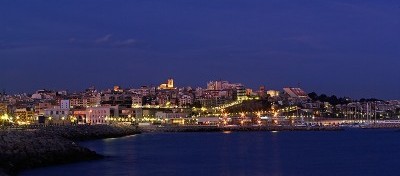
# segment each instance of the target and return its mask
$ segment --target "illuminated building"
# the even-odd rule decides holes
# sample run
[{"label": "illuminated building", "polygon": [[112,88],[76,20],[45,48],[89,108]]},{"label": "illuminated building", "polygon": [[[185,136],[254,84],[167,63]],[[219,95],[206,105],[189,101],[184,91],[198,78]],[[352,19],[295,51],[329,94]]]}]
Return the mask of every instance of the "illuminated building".
[{"label": "illuminated building", "polygon": [[283,88],[283,89],[287,95],[288,94],[290,97],[295,98],[308,98],[308,97],[307,93],[300,88]]},{"label": "illuminated building", "polygon": [[280,91],[274,90],[268,90],[267,93],[270,97],[278,97],[280,95]]},{"label": "illuminated building", "polygon": [[189,114],[184,112],[174,112],[170,111],[172,112],[164,111],[166,112],[159,111],[155,113],[155,117],[158,118],[163,119],[180,118],[185,118],[189,117]]},{"label": "illuminated building", "polygon": [[237,83],[230,83],[227,81],[211,81],[207,83],[207,90],[219,90],[234,89],[239,86],[241,86],[241,84]]},{"label": "illuminated building", "polygon": [[52,107],[54,108],[45,109],[45,111],[44,115],[47,119],[49,124],[66,124],[67,121],[69,117],[70,113],[69,109],[62,109],[59,107]]},{"label": "illuminated building", "polygon": [[93,124],[106,124],[108,119],[106,118],[110,118],[111,112],[111,108],[109,107],[91,107],[86,109],[86,123]]},{"label": "illuminated building", "polygon": [[248,100],[247,99],[248,97],[246,95],[246,88],[245,90],[244,86],[240,85],[242,86],[237,86],[236,89],[236,97],[238,101]]},{"label": "illuminated building", "polygon": [[257,92],[259,97],[264,97],[265,95],[265,86],[260,86],[258,92]]},{"label": "illuminated building", "polygon": [[17,120],[24,121],[33,121],[34,113],[31,108],[20,108],[15,110],[14,115],[17,119]]},{"label": "illuminated building", "polygon": [[73,109],[71,115],[72,113],[73,117],[76,117],[78,125],[79,124],[86,124],[86,110],[85,108],[83,109]]},{"label": "illuminated building", "polygon": [[89,104],[89,99],[87,98],[82,98],[78,97],[80,98],[76,97],[77,98],[73,97],[75,98],[70,99],[70,106],[75,107],[88,107],[90,103]]},{"label": "illuminated building", "polygon": [[5,103],[0,103],[0,116],[3,115],[7,113],[7,108],[8,110],[7,105],[6,103]]},{"label": "illuminated building", "polygon": [[113,91],[116,92],[123,92],[123,88],[122,90],[120,86],[114,86]]},{"label": "illuminated building", "polygon": [[50,100],[55,98],[57,94],[56,92],[47,90],[43,89],[45,90],[40,90],[36,91],[36,93],[31,96],[31,98],[41,100],[39,99],[43,99]]},{"label": "illuminated building", "polygon": [[141,96],[135,95],[133,96],[132,97],[132,107],[141,106],[142,106],[142,104],[143,100]]},{"label": "illuminated building", "polygon": [[52,104],[50,103],[39,103],[35,105],[35,113],[37,116],[42,115],[44,115],[45,111],[45,109],[47,109],[52,108]]},{"label": "illuminated building", "polygon": [[209,81],[211,82],[207,83],[207,90],[222,90],[222,81]]},{"label": "illuminated building", "polygon": [[159,86],[159,89],[164,90],[166,90],[175,89],[174,84],[174,80],[170,78],[170,79],[167,80],[167,83],[164,83]]},{"label": "illuminated building", "polygon": [[252,96],[253,94],[253,90],[248,88],[247,90],[246,88],[246,95],[248,96]]},{"label": "illuminated building", "polygon": [[200,117],[197,119],[197,123],[201,125],[218,125],[220,121],[219,117]]},{"label": "illuminated building", "polygon": [[179,105],[181,106],[185,106],[193,104],[193,98],[191,96],[187,95],[182,95],[179,99]]},{"label": "illuminated building", "polygon": [[63,109],[70,109],[70,100],[61,100],[60,104],[60,108]]},{"label": "illuminated building", "polygon": [[122,106],[127,107],[127,108],[132,107],[132,94],[127,92],[122,92],[124,93],[118,92],[114,92],[110,93],[105,93],[101,95],[101,105],[109,105],[114,106],[118,105]]},{"label": "illuminated building", "polygon": [[301,103],[306,101],[310,99],[308,96],[308,94],[300,88],[285,88],[283,89],[285,93],[284,96],[288,99],[291,104],[297,103]]}]

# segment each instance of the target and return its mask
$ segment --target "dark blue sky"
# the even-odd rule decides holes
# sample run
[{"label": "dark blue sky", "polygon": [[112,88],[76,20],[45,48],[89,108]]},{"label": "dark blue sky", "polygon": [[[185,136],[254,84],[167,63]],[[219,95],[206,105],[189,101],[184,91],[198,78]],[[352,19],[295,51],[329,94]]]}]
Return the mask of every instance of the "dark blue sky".
[{"label": "dark blue sky", "polygon": [[41,88],[79,90],[95,84],[99,88],[112,87],[115,83],[125,87],[159,83],[170,77],[175,78],[177,86],[204,86],[208,80],[222,79],[242,83],[253,88],[263,85],[271,89],[279,89],[285,86],[296,86],[300,84],[306,91],[355,97],[375,97],[387,99],[400,99],[400,2],[395,0],[303,0],[155,0],[37,0],[33,1],[19,0],[1,0],[0,5],[0,58],[1,64],[0,89],[16,92],[31,91]]}]

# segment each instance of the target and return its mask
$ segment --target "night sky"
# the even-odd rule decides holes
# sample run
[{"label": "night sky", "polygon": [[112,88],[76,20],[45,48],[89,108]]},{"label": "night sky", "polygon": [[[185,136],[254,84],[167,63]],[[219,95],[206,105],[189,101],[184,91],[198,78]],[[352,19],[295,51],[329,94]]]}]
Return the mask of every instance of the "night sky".
[{"label": "night sky", "polygon": [[375,97],[385,99],[400,99],[400,2],[396,0],[256,0],[34,0],[1,0],[0,5],[0,60],[1,64],[0,89],[5,89],[9,92],[31,92],[40,88],[54,89],[81,90],[92,85],[102,88],[107,88],[117,84],[126,87],[138,87],[142,85],[157,85],[170,77],[174,78],[177,86],[205,86],[207,81],[219,79],[242,83],[254,89],[264,84],[268,89],[280,89],[286,86],[295,87],[299,85],[306,91],[358,98],[365,97]]}]

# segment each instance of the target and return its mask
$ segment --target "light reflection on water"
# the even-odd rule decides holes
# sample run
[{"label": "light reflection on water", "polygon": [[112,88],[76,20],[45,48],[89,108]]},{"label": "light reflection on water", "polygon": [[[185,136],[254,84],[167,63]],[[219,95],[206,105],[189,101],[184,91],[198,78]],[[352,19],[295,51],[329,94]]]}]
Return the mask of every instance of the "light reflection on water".
[{"label": "light reflection on water", "polygon": [[329,132],[235,132],[211,133],[178,133],[156,134],[144,134],[122,138],[91,141],[81,144],[108,157],[103,160],[72,164],[29,171],[21,175],[391,175],[400,172],[399,167],[387,167],[396,162],[400,154],[399,149],[400,145],[400,133],[388,130],[349,130],[351,131]]}]

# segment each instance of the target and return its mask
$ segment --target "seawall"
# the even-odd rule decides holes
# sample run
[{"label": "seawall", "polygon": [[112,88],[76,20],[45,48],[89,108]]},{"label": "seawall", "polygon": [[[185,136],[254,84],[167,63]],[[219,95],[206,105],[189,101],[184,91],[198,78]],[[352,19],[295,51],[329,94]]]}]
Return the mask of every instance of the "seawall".
[{"label": "seawall", "polygon": [[151,126],[146,126],[144,127],[140,127],[139,129],[140,131],[145,133],[150,132],[214,132],[233,131],[231,132],[238,131],[338,131],[343,130],[343,129],[337,126],[311,126],[307,127],[289,126],[229,126],[225,127],[211,126],[167,126],[163,127]]}]

